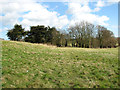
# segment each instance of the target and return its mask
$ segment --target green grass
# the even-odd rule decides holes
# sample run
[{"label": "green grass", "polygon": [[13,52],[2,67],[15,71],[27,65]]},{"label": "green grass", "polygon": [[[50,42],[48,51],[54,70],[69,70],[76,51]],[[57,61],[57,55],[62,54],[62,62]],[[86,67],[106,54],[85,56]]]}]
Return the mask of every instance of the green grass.
[{"label": "green grass", "polygon": [[2,87],[5,88],[119,88],[118,81],[118,48],[104,49],[100,49],[80,48],[73,48],[67,47],[65,48],[61,47],[50,46],[39,44],[33,44],[24,42],[6,41],[2,41]]}]

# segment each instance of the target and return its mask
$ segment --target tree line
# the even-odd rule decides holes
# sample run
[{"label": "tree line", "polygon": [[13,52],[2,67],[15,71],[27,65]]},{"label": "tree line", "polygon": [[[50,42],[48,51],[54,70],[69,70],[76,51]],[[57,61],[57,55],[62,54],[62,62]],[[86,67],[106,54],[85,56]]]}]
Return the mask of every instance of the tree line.
[{"label": "tree line", "polygon": [[10,40],[19,41],[23,40],[23,41],[27,42],[36,43],[45,43],[58,46],[59,47],[74,47],[91,48],[107,48],[116,47],[117,41],[118,41],[115,37],[112,31],[109,30],[103,26],[99,25],[94,25],[90,23],[84,21],[82,22],[74,24],[76,25],[71,26],[65,30],[58,30],[54,27],[45,27],[44,25],[32,26],[31,25],[30,30],[26,31],[24,30],[26,29],[22,28],[22,25],[15,24],[13,29],[9,30],[8,31],[7,35]]}]

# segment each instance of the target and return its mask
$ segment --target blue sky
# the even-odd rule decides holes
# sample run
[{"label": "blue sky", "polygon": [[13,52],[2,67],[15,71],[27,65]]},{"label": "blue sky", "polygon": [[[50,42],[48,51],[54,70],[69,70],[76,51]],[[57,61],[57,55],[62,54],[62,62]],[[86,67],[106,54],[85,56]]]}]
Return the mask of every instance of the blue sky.
[{"label": "blue sky", "polygon": [[106,2],[103,0],[98,0],[95,2],[91,2],[88,0],[85,2],[45,2],[39,2],[39,3],[32,0],[29,0],[29,3],[21,3],[20,0],[18,0],[15,2],[9,2],[8,4],[8,0],[4,0],[7,2],[3,3],[0,3],[0,8],[2,8],[1,12],[0,13],[0,24],[1,22],[0,29],[0,38],[8,39],[6,35],[7,31],[8,30],[13,28],[14,24],[21,24],[25,30],[29,30],[29,27],[33,25],[37,25],[54,26],[58,28],[63,29],[71,25],[74,25],[76,22],[87,21],[94,24],[101,25],[107,28],[112,31],[113,31],[115,36],[118,36],[118,3],[113,1],[114,2]]}]

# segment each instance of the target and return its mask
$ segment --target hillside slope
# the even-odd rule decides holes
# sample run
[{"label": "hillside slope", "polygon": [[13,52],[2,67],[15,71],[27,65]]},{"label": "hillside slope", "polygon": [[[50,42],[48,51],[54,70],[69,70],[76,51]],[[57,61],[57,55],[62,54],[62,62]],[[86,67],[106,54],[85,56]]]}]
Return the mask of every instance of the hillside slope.
[{"label": "hillside slope", "polygon": [[81,88],[85,87],[86,88],[90,87],[93,88],[102,87],[106,88],[113,87],[111,88],[119,87],[118,84],[118,50],[117,48],[107,49],[98,49],[78,48],[58,48],[56,47],[39,44],[33,44],[24,42],[6,41],[2,41],[2,87],[5,88],[33,88],[31,87],[38,88],[71,88]]}]

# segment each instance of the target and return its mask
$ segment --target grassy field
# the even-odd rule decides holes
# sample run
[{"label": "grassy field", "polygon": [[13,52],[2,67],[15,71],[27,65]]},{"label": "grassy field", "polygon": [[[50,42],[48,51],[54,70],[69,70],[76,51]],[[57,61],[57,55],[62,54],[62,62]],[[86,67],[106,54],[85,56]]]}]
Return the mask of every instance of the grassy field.
[{"label": "grassy field", "polygon": [[60,47],[50,46],[39,44],[33,44],[24,42],[6,41],[2,41],[2,87],[5,88],[118,88],[120,87],[118,83],[118,48],[104,49],[98,49],[80,48],[76,48],[64,47],[66,48]]}]

